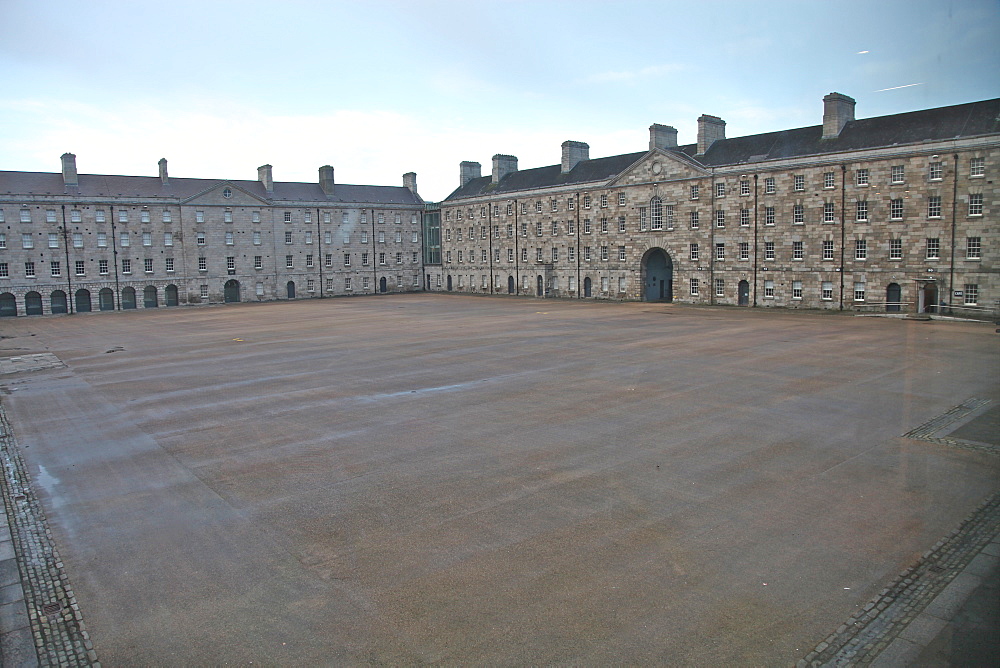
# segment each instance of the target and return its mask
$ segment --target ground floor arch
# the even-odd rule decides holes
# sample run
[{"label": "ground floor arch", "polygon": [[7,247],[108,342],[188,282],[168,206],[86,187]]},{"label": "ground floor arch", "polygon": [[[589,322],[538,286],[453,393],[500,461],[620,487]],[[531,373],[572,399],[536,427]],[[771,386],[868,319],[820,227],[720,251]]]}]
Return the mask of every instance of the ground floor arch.
[{"label": "ground floor arch", "polygon": [[381,277],[379,281],[379,293],[387,293],[387,281],[386,277]]},{"label": "ground floor arch", "polygon": [[673,298],[673,264],[670,255],[662,248],[655,247],[648,250],[644,255],[641,262],[641,268],[644,290],[643,297],[645,301],[662,301],[671,302]]},{"label": "ground floor arch", "polygon": [[447,275],[446,284],[447,291],[452,291],[453,289],[453,280],[451,275]]},{"label": "ground floor arch", "polygon": [[136,293],[134,288],[129,286],[121,290],[121,309],[136,309],[137,307]]},{"label": "ground floor arch", "polygon": [[14,294],[8,292],[0,294],[0,316],[16,316],[18,311],[16,299]]},{"label": "ground floor arch", "polygon": [[508,294],[515,294],[515,280],[513,276],[508,276],[507,285],[507,290]]},{"label": "ground floor arch", "polygon": [[745,280],[741,280],[738,284],[738,306],[749,306],[750,302],[750,287],[749,282]]},{"label": "ground floor arch", "polygon": [[54,290],[50,295],[50,312],[54,314],[64,314],[68,312],[67,301],[67,296],[65,292],[61,290]]},{"label": "ground floor arch", "polygon": [[75,294],[75,304],[77,313],[88,312],[92,311],[91,297],[90,292],[85,289],[78,289]]},{"label": "ground floor arch", "polygon": [[234,279],[229,279],[224,285],[224,302],[229,303],[240,302],[240,282]]},{"label": "ground floor arch", "polygon": [[924,281],[919,284],[918,297],[918,307],[917,311],[921,313],[933,313],[937,311],[936,307],[938,299],[938,291],[936,281]]},{"label": "ground floor arch", "polygon": [[583,284],[583,296],[586,298],[592,297],[592,280],[589,276],[585,278]]},{"label": "ground floor arch", "polygon": [[899,312],[901,308],[901,286],[895,282],[889,283],[886,289],[886,312]]},{"label": "ground floor arch", "polygon": [[296,295],[296,287],[294,281],[288,281],[286,285],[286,293],[288,299],[294,299]]},{"label": "ground floor arch", "polygon": [[177,306],[179,302],[178,295],[178,287],[172,284],[167,286],[164,291],[164,295],[165,305],[169,307],[172,306]]},{"label": "ground floor arch", "polygon": [[99,306],[99,310],[105,311],[106,310],[114,310],[114,292],[109,288],[102,288],[99,292],[98,298]]},{"label": "ground floor arch", "polygon": [[156,286],[146,286],[143,291],[143,296],[144,308],[158,308],[158,296]]},{"label": "ground floor arch", "polygon": [[43,315],[43,306],[41,294],[32,290],[25,294],[25,313],[28,315]]},{"label": "ground floor arch", "polygon": [[536,296],[541,298],[544,294],[544,280],[542,276],[538,274],[536,281]]}]

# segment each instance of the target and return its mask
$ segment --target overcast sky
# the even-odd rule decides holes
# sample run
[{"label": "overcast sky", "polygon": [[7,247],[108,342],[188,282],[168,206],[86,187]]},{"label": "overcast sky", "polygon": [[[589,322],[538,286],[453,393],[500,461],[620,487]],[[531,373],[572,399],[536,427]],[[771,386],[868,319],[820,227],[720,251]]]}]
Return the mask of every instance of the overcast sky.
[{"label": "overcast sky", "polygon": [[646,149],[651,122],[676,126],[681,144],[695,142],[697,117],[704,112],[724,118],[728,137],[820,124],[823,95],[835,91],[855,97],[859,119],[1000,96],[1000,0],[917,0],[606,2],[437,2],[201,1],[0,0],[0,82],[0,170],[58,171],[62,152],[75,152],[80,173],[155,175],[162,156],[174,177],[255,179],[257,165],[272,163],[275,181],[316,181],[318,166],[333,164],[338,182],[401,186],[403,172],[417,171],[419,191],[426,200],[443,200],[458,184],[460,160],[477,160],[489,174],[493,153],[516,154],[522,169],[558,163],[562,140],[587,141],[593,158]]}]

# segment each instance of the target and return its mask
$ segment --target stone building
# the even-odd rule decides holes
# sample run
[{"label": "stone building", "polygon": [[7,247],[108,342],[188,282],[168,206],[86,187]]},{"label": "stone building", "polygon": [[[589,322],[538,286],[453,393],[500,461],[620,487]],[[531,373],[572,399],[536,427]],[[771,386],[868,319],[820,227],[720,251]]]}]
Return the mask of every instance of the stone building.
[{"label": "stone building", "polygon": [[707,114],[699,117],[697,143],[678,145],[676,129],[654,123],[647,150],[591,160],[587,143],[564,141],[559,164],[519,171],[516,156],[493,155],[492,175],[482,176],[479,162],[461,162],[459,187],[440,204],[441,265],[426,267],[428,288],[480,293],[786,307],[927,311],[945,306],[964,312],[992,311],[1000,298],[998,206],[1000,202],[1000,99],[859,120],[855,119],[855,99],[834,92],[824,97],[821,125],[727,139],[724,120]]},{"label": "stone building", "polygon": [[176,178],[168,176],[166,159],[160,160],[158,177],[78,174],[75,155],[63,154],[61,173],[0,172],[0,315],[23,315],[175,306],[180,304],[268,300],[421,290],[422,261],[421,216],[425,206],[417,193],[415,173],[406,173],[400,187],[336,184],[333,166],[320,167],[317,183],[274,182],[270,164],[259,167],[257,181]]}]

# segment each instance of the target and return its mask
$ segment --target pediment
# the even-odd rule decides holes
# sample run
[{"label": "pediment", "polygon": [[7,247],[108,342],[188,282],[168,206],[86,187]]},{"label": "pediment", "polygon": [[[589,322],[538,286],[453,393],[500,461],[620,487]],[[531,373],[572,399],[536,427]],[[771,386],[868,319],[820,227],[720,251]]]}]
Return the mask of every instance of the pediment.
[{"label": "pediment", "polygon": [[614,179],[609,185],[615,186],[688,179],[708,175],[709,171],[686,156],[681,155],[674,152],[657,149],[652,149]]},{"label": "pediment", "polygon": [[221,181],[187,199],[183,203],[189,205],[199,204],[210,205],[237,206],[254,206],[267,205],[267,201],[249,192],[238,185],[227,181]]}]

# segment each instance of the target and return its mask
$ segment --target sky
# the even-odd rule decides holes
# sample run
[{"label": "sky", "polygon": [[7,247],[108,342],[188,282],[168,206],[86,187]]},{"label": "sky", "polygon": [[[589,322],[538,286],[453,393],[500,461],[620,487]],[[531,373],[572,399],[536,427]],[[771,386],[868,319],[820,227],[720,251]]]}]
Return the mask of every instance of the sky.
[{"label": "sky", "polygon": [[591,158],[646,150],[650,123],[676,126],[681,144],[695,143],[698,115],[723,117],[729,137],[821,124],[823,95],[836,91],[856,98],[858,119],[1000,97],[1000,0],[679,1],[639,2],[455,1],[212,1],[0,0],[0,83],[0,170],[59,172],[62,152],[76,153],[79,172],[156,176],[158,159],[167,157],[171,177],[256,179],[258,165],[273,164],[274,181],[316,181],[319,166],[333,164],[338,183],[401,185],[403,172],[416,171],[419,192],[426,201],[440,201],[458,186],[460,161],[478,161],[489,174],[494,153],[517,155],[521,170],[558,163],[563,140],[587,141]]}]

